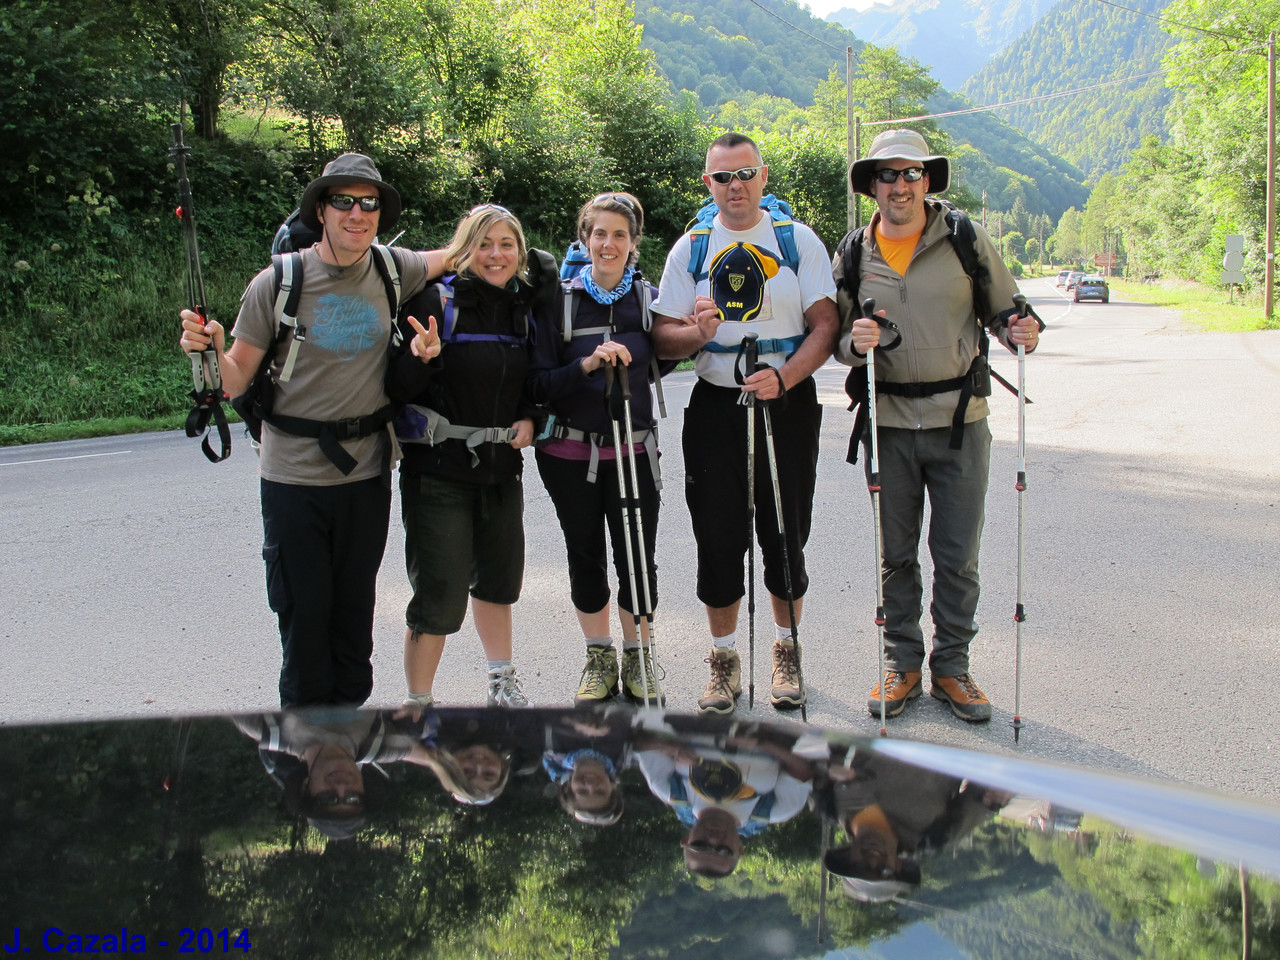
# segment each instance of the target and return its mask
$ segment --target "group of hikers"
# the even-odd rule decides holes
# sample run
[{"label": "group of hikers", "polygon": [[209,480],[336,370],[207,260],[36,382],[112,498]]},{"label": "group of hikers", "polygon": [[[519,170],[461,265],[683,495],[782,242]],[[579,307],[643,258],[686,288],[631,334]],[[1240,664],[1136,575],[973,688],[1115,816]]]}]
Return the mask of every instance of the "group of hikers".
[{"label": "group of hikers", "polygon": [[[870,226],[845,238],[835,256],[767,190],[768,167],[750,137],[726,132],[710,144],[703,179],[713,202],[671,249],[656,289],[636,268],[645,215],[637,197],[621,190],[588,199],[576,219],[580,270],[527,246],[519,220],[505,207],[486,202],[466,213],[445,250],[412,252],[376,245],[394,232],[402,199],[365,155],[339,155],[302,193],[299,219],[321,237],[284,273],[279,256],[250,282],[231,334],[193,310],[181,311],[183,350],[215,356],[221,393],[234,398],[268,377],[259,454],[267,593],[282,636],[282,707],[364,704],[371,692],[375,583],[389,529],[392,466],[398,461],[410,598],[403,644],[408,706],[429,707],[447,636],[460,630],[469,604],[487,663],[489,705],[528,706],[512,661],[512,606],[520,596],[524,567],[522,450],[529,445],[565,536],[571,596],[587,649],[576,702],[661,702],[661,669],[649,642],[658,584],[654,559],[661,489],[652,389],[679,360],[693,357],[698,378],[683,416],[684,489],[697,548],[697,595],[707,615],[709,680],[697,703],[702,712],[731,713],[742,691],[739,615],[758,541],[775,632],[770,700],[780,710],[805,703],[797,629],[808,584],[804,551],[810,533],[822,412],[812,374],[834,354],[879,406],[870,431],[860,413],[849,459],[878,439],[877,477],[864,459],[881,526],[884,668],[867,702],[872,715],[897,716],[921,691],[925,659],[919,543],[928,494],[933,568],[930,692],[968,722],[989,720],[992,708],[969,671],[979,591],[978,558],[989,469],[987,330],[1011,350],[1035,350],[1041,325],[1015,308],[1016,284],[986,232],[931,195],[948,190],[951,165],[912,130],[888,130],[848,169],[851,187],[877,203]],[[618,638],[613,635],[606,530],[617,576]]]}]

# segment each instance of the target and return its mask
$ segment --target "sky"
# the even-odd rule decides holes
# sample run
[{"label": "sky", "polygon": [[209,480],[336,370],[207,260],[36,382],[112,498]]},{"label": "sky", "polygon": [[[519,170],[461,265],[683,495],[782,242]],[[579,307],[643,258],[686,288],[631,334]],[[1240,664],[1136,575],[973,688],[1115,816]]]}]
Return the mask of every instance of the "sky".
[{"label": "sky", "polygon": [[[806,6],[817,18],[824,19],[831,13],[837,10],[850,7],[860,10],[864,10],[874,4],[876,0],[800,0],[801,5]],[[893,0],[877,0],[882,3],[889,6]]]}]

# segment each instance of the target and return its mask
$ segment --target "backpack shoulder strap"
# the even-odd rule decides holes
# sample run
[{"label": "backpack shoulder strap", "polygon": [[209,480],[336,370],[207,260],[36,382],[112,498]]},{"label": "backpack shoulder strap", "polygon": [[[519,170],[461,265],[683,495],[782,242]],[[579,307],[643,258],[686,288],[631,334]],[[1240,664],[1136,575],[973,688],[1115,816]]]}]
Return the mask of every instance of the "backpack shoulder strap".
[{"label": "backpack shoulder strap", "polygon": [[393,248],[379,244],[374,244],[371,248],[374,258],[374,264],[385,285],[393,324],[398,315],[401,298],[401,278],[399,261]]},{"label": "backpack shoulder strap", "polygon": [[968,214],[958,209],[950,209],[944,215],[949,228],[948,237],[965,273],[970,279],[975,313],[978,323],[984,327],[990,318],[988,305],[986,301],[985,284],[989,273],[979,260],[976,249],[976,231]]},{"label": "backpack shoulder strap", "polygon": [[688,228],[690,239],[690,257],[688,270],[696,283],[708,277],[704,267],[708,252],[709,240],[714,218],[718,212],[718,207],[713,199],[708,199],[700,209]]},{"label": "backpack shoulder strap", "polygon": [[454,306],[453,275],[448,275],[434,285],[441,299],[443,317],[441,329],[439,335],[442,342],[451,342],[455,339],[456,314]]},{"label": "backpack shoulder strap", "polygon": [[277,334],[264,359],[265,369],[269,368],[280,345],[293,334],[285,361],[281,368],[278,380],[285,383],[290,380],[300,346],[306,339],[307,333],[305,327],[298,325],[297,318],[302,290],[303,276],[302,254],[298,250],[283,254],[273,254],[272,258],[276,287],[274,313],[277,323]]},{"label": "backpack shoulder strap", "polygon": [[868,226],[863,225],[846,234],[837,247],[837,251],[841,258],[842,274],[838,287],[848,292],[855,305],[858,303],[858,294],[860,283],[860,276],[859,272],[864,239]]},{"label": "backpack shoulder strap", "polygon": [[787,202],[770,194],[763,198],[760,205],[769,213],[783,264],[791,269],[793,273],[798,273],[800,262],[797,245],[795,241],[794,220],[792,210]]},{"label": "backpack shoulder strap", "polygon": [[562,284],[563,297],[562,328],[563,339],[567,344],[572,338],[577,309],[577,299],[569,282],[565,280]]}]

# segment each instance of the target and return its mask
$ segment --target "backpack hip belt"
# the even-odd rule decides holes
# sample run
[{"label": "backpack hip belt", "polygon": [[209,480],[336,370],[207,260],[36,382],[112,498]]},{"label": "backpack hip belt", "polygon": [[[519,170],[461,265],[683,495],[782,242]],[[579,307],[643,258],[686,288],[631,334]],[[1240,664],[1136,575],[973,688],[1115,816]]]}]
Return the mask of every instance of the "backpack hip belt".
[{"label": "backpack hip belt", "polygon": [[434,446],[451,439],[464,441],[470,455],[472,468],[479,468],[480,462],[476,448],[484,443],[509,444],[517,437],[516,427],[476,427],[453,424],[438,412],[424,406],[409,404],[404,407],[396,418],[396,434],[401,443],[418,443]]},{"label": "backpack hip belt", "polygon": [[264,419],[271,427],[292,435],[317,439],[320,447],[330,461],[345,475],[349,475],[359,463],[339,444],[343,441],[362,439],[379,431],[394,419],[395,406],[388,404],[370,415],[334,421],[323,421],[273,414]]},{"label": "backpack hip belt", "polygon": [[[591,453],[588,465],[587,483],[597,482],[600,446],[613,447],[612,437],[580,430],[569,426],[559,421],[553,413],[537,440],[564,439],[590,443]],[[658,457],[657,429],[656,425],[638,433],[633,433],[632,441],[633,445],[644,443],[656,489],[661,492],[662,487]]]},{"label": "backpack hip belt", "polygon": [[[795,352],[808,336],[808,332],[788,337],[761,339],[757,341],[757,353],[761,356],[771,354],[782,354],[789,358]],[[713,340],[704,345],[701,349],[709,353],[724,354],[737,354],[740,348],[740,344],[727,345],[719,343]]]}]

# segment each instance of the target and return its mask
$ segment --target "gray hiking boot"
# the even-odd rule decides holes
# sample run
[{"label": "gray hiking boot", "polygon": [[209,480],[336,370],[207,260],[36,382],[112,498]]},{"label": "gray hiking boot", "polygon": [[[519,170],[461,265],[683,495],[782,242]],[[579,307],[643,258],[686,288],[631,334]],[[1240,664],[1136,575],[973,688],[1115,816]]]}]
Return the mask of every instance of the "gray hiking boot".
[{"label": "gray hiking boot", "polygon": [[520,682],[516,675],[514,667],[509,665],[497,673],[490,673],[488,684],[488,706],[517,708],[533,706],[520,688]]}]

